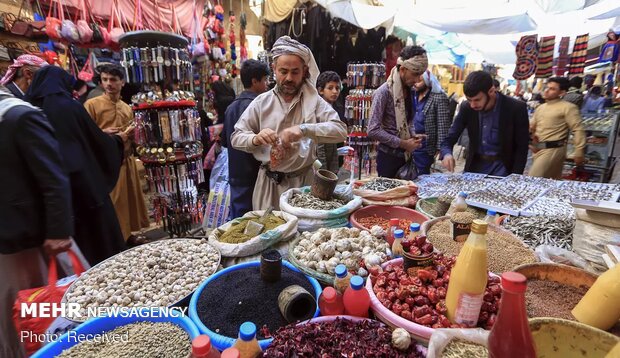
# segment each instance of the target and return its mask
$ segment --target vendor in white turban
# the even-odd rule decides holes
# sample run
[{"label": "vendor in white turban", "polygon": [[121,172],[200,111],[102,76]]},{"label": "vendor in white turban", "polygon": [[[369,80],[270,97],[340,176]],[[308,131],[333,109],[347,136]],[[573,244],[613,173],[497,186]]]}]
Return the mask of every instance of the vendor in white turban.
[{"label": "vendor in white turban", "polygon": [[[345,141],[347,133],[346,126],[340,119],[336,111],[320,97],[315,87],[315,82],[319,72],[312,53],[308,47],[284,35],[276,41],[271,51],[274,61],[273,68],[276,78],[275,88],[260,95],[250,104],[237,123],[231,141],[233,148],[253,154],[263,162],[253,194],[253,210],[264,210],[271,206],[278,209],[281,194],[288,189],[301,187],[310,184],[313,176],[312,165],[316,158],[316,144],[321,143],[337,143]],[[260,153],[269,154],[271,148],[282,154],[281,159],[275,160],[261,156]],[[310,139],[310,149],[300,153],[300,143]]]}]

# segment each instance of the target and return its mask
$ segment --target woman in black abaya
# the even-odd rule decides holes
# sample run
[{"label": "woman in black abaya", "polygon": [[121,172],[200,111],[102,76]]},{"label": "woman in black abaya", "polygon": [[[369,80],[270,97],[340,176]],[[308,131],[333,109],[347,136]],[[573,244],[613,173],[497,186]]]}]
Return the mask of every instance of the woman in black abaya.
[{"label": "woman in black abaya", "polygon": [[65,167],[70,177],[75,228],[74,239],[91,265],[94,265],[126,248],[119,224],[109,194],[117,182],[123,155],[123,139],[118,135],[108,135],[98,127],[81,104],[72,98],[72,90],[75,79],[60,67],[46,66],[36,72],[31,85],[26,94],[26,100],[43,110],[55,130]]}]

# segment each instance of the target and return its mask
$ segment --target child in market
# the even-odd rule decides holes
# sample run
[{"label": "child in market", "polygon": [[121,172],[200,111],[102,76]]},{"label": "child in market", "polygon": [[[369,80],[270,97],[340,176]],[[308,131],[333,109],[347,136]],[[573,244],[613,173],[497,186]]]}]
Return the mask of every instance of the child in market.
[{"label": "child in market", "polygon": [[[319,93],[322,98],[334,107],[342,121],[344,121],[343,110],[338,106],[337,101],[341,91],[342,85],[340,76],[336,72],[330,71],[325,71],[320,74],[317,79],[316,86]],[[339,144],[319,144],[317,150],[317,156],[323,165],[322,169],[326,169],[336,174],[338,173],[340,165],[337,150]]]}]

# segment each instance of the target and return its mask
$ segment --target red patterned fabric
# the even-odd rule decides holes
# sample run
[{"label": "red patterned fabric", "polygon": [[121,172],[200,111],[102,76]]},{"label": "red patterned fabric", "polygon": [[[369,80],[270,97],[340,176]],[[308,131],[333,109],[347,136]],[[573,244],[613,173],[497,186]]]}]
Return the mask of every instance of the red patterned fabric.
[{"label": "red patterned fabric", "polygon": [[560,41],[559,48],[559,55],[557,61],[557,65],[555,68],[554,75],[559,76],[563,76],[567,69],[568,61],[569,61],[568,50],[570,39],[570,37],[562,37]]}]

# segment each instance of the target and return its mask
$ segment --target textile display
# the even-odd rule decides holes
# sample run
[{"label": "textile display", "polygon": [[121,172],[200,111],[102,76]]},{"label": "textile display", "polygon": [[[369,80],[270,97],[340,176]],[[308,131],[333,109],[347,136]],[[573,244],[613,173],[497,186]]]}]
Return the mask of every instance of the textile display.
[{"label": "textile display", "polygon": [[513,76],[516,80],[524,80],[532,76],[536,72],[538,55],[538,48],[537,35],[530,35],[526,36],[522,36],[517,45],[515,50],[517,58],[516,65]]},{"label": "textile display", "polygon": [[563,76],[567,69],[569,59],[568,54],[568,50],[570,39],[570,37],[562,37],[560,41],[559,48],[559,55],[557,59],[557,64],[555,68],[554,75],[559,76]]},{"label": "textile display", "polygon": [[574,44],[573,51],[570,57],[569,71],[569,75],[584,74],[585,63],[587,56],[587,51],[589,38],[589,34],[584,34],[577,37]]},{"label": "textile display", "polygon": [[271,0],[265,1],[264,10],[264,18],[271,22],[279,22],[289,17],[293,11],[298,0]]},{"label": "textile display", "polygon": [[541,38],[539,47],[539,51],[537,63],[536,78],[546,78],[551,77],[553,68],[553,59],[555,43],[555,36],[547,36]]}]

